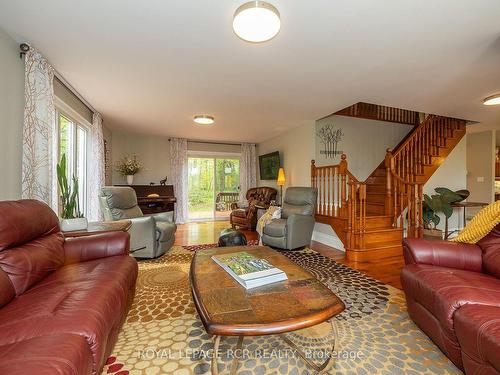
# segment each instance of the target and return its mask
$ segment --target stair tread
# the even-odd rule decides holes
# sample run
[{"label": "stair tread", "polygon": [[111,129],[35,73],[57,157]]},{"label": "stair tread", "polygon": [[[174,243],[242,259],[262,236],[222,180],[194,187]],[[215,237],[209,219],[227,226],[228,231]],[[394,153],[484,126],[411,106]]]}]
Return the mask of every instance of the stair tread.
[{"label": "stair tread", "polygon": [[373,233],[390,232],[394,232],[399,231],[397,232],[402,232],[402,228],[396,228],[392,227],[388,228],[382,227],[380,228],[373,228],[365,230],[365,234],[368,233]]}]

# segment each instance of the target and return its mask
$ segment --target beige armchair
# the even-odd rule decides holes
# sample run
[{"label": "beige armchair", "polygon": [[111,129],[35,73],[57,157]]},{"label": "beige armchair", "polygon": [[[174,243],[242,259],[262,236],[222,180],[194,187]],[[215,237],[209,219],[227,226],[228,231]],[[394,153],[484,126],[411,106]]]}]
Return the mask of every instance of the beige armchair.
[{"label": "beige armchair", "polygon": [[132,225],[129,231],[131,244],[130,249],[131,255],[138,258],[155,258],[163,254],[172,247],[175,240],[176,225],[173,221],[173,212],[167,212],[145,216],[137,204],[137,197],[134,189],[127,187],[118,187],[110,186],[102,188],[100,199],[101,208],[105,220],[113,221],[127,219],[132,221]]},{"label": "beige armchair", "polygon": [[281,219],[274,219],[263,228],[262,243],[277,248],[290,250],[310,245],[315,222],[315,213],[317,201],[317,189],[308,187],[291,187],[286,190],[282,208],[282,215]]}]

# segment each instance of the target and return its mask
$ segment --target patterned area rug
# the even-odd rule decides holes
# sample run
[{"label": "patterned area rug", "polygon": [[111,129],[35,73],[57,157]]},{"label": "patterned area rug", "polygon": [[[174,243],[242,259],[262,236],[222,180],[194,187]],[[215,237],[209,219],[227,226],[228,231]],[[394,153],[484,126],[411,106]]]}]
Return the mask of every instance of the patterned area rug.
[{"label": "patterned area rug", "polygon": [[[310,249],[284,253],[289,258],[308,270],[324,283],[344,301],[347,309],[336,318],[339,339],[338,350],[334,353],[335,363],[326,373],[333,374],[413,374],[462,374],[417,327],[409,318],[406,312],[404,296],[401,291],[370,278],[359,272],[325,257]],[[191,296],[188,274],[191,260],[195,250],[215,246],[206,245],[195,247],[174,247],[172,251],[158,259],[140,262],[136,298],[113,352],[102,374],[130,375],[137,374],[172,374],[176,375],[199,374],[210,374],[210,363],[213,345],[212,337],[206,333],[196,313]],[[235,352],[237,338],[223,338],[221,342],[222,357],[217,361],[220,374],[229,374],[232,354],[240,358],[238,370],[239,375],[264,374],[275,374],[310,375],[315,373],[298,355],[277,336],[265,336],[244,339],[242,352]],[[330,324],[326,323],[286,335],[314,362],[319,363],[323,361],[331,345],[333,336]]]}]

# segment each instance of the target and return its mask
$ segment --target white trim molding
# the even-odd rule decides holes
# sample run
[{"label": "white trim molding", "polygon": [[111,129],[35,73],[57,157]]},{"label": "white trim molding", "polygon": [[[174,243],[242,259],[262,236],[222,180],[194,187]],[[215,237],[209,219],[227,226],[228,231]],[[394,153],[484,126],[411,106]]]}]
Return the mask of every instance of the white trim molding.
[{"label": "white trim molding", "polygon": [[344,245],[340,239],[335,235],[332,235],[321,232],[320,232],[316,230],[313,233],[312,240],[334,248],[338,250],[345,251]]}]

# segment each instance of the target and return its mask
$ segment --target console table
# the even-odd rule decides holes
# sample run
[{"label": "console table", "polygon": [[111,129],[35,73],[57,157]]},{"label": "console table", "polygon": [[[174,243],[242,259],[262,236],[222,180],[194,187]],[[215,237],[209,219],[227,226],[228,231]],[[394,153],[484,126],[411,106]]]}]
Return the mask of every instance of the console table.
[{"label": "console table", "polygon": [[[481,208],[486,206],[490,203],[478,202],[458,202],[454,203],[451,203],[452,208],[462,208],[463,210],[463,225],[462,230],[464,226],[465,228],[466,222],[466,208]],[[455,230],[449,233],[448,224],[448,218],[446,218],[445,223],[445,230],[444,239],[448,239],[448,237],[456,231],[458,231],[459,230]]]}]

